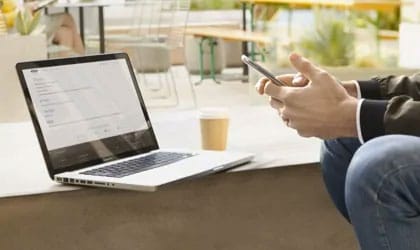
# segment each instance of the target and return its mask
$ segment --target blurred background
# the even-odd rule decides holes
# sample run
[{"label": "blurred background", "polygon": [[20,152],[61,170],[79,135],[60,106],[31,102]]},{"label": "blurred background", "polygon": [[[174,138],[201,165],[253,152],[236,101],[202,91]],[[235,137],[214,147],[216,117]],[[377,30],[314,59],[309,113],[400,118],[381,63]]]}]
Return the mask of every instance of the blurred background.
[{"label": "blurred background", "polygon": [[[4,55],[12,53],[9,57],[3,56],[0,62],[3,69],[10,68],[14,61],[37,57],[54,58],[86,54],[105,53],[121,51],[128,53],[137,72],[138,79],[150,106],[163,107],[193,107],[210,105],[214,99],[209,93],[237,93],[220,99],[215,104],[225,105],[224,100],[237,98],[247,103],[256,104],[266,102],[254,93],[253,86],[260,76],[242,64],[239,57],[245,53],[277,74],[293,72],[287,58],[292,51],[297,51],[329,70],[340,79],[365,79],[379,75],[414,73],[420,66],[420,49],[415,45],[420,33],[420,5],[418,1],[400,0],[361,1],[353,0],[160,0],[56,0],[35,13],[25,14],[23,9],[32,3],[19,0],[1,0],[0,21],[0,54]],[[72,30],[72,36],[80,36],[82,47],[57,40],[57,31],[63,24]],[[55,17],[67,15],[71,25],[64,21]],[[31,27],[28,33],[22,32],[23,27]],[[220,92],[219,87],[228,89]],[[34,23],[30,22],[33,14]]]}]

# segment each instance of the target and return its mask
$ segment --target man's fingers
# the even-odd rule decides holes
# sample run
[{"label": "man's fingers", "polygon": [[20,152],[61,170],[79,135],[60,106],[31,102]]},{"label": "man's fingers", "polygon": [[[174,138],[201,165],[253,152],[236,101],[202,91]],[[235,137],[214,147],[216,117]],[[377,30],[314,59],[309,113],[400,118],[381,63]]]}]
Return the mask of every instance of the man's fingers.
[{"label": "man's fingers", "polygon": [[287,84],[287,86],[293,86],[293,82],[292,82],[295,76],[295,74],[282,74],[284,75],[276,76],[276,80],[277,79]]},{"label": "man's fingers", "polygon": [[312,80],[315,76],[321,72],[321,70],[311,62],[307,59],[295,53],[292,53],[289,58],[292,65],[292,66],[306,78],[310,80]]},{"label": "man's fingers", "polygon": [[288,88],[290,87],[278,86],[270,82],[269,82],[265,84],[264,93],[265,94],[276,99],[281,102],[284,103],[286,97],[288,92]]},{"label": "man's fingers", "polygon": [[[277,76],[275,77],[288,85],[286,86],[294,86],[298,87],[306,85],[307,83],[301,85],[301,84],[294,85],[293,81],[296,76],[295,74],[285,74],[283,75]],[[264,93],[265,85],[271,81],[268,78],[264,77],[262,79],[261,77],[257,83],[256,83],[255,87],[257,91],[260,95],[263,95]],[[304,79],[303,81],[305,81]]]},{"label": "man's fingers", "polygon": [[301,87],[306,86],[309,82],[309,80],[305,77],[302,75],[303,74],[299,72],[295,75],[294,76],[292,81],[292,85],[297,87]]},{"label": "man's fingers", "polygon": [[262,79],[261,77],[257,83],[256,83],[255,87],[257,91],[260,95],[263,95],[264,93],[265,86],[269,81],[269,79],[264,77]]},{"label": "man's fingers", "polygon": [[282,108],[283,108],[284,104],[283,106],[283,103],[276,99],[270,96],[269,99],[270,106],[274,109],[278,110]]}]

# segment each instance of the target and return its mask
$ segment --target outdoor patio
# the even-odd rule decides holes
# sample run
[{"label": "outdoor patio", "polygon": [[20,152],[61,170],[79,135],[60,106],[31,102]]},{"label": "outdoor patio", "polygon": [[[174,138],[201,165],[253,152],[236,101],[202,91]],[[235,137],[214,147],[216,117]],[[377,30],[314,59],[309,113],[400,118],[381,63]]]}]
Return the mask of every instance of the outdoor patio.
[{"label": "outdoor patio", "polygon": [[[412,75],[420,70],[420,48],[415,41],[420,39],[420,2],[408,0],[110,0],[57,0],[35,9],[22,0],[0,0],[0,171],[0,245],[0,249],[86,249],[153,249],[160,250],[179,249],[228,250],[236,249],[335,250],[358,250],[358,242],[352,226],[339,214],[327,190],[320,162],[322,139],[313,137],[305,138],[286,125],[279,112],[271,107],[268,96],[257,94],[255,85],[262,75],[242,62],[241,55],[247,56],[276,75],[298,73],[289,63],[289,54],[298,52],[335,77],[331,83],[365,80],[392,75]],[[49,161],[40,138],[45,130],[34,130],[40,119],[54,131],[54,118],[62,119],[60,125],[76,124],[75,128],[62,132],[56,141],[61,142],[65,136],[78,141],[70,146],[91,146],[101,163],[110,164],[122,154],[113,159],[100,156],[101,151],[113,153],[104,140],[119,136],[137,154],[129,157],[141,157],[144,152],[130,144],[131,134],[139,145],[144,142],[137,135],[146,131],[137,129],[125,134],[109,135],[109,128],[130,126],[123,123],[125,112],[133,119],[144,118],[141,123],[155,134],[160,149],[184,149],[203,152],[203,135],[199,115],[206,107],[227,109],[229,121],[226,152],[245,152],[254,154],[252,161],[217,174],[205,175],[221,166],[199,174],[154,187],[158,190],[152,193],[105,189],[87,182],[58,183],[50,178]],[[36,80],[44,78],[31,75],[35,88],[43,95],[59,95],[56,102],[43,101],[52,107],[36,112],[36,98],[28,98],[30,89],[23,93],[21,83],[28,75],[17,77],[15,65],[20,62],[45,60],[58,63],[48,67],[53,68],[66,60],[65,66],[78,64],[80,60],[114,53],[129,59],[120,64],[126,74],[117,80],[102,64],[95,73],[83,71],[89,66],[80,67],[82,81],[73,81],[76,74],[63,76],[63,81],[47,81],[38,86]],[[121,91],[126,81],[138,84],[150,121],[130,109],[121,100],[130,95]],[[352,129],[354,139],[361,138],[361,97],[346,89],[354,104],[356,127]],[[104,111],[117,110],[109,116],[118,116],[119,121],[102,119]],[[91,153],[76,149],[77,158]],[[86,119],[85,109],[97,113]],[[152,168],[133,174],[151,173]],[[81,141],[93,135],[94,141]],[[56,108],[64,112],[55,117]],[[299,102],[324,99],[308,98]],[[61,91],[67,83],[72,88]],[[60,174],[75,169],[65,168]],[[80,91],[82,96],[73,99]],[[58,87],[58,92],[48,89]]]}]

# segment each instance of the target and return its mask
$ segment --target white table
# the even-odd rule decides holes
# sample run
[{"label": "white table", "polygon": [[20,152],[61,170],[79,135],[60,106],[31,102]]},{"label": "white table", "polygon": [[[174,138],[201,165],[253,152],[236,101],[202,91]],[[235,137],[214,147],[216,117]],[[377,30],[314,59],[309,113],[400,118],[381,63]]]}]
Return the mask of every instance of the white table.
[{"label": "white table", "polygon": [[[83,42],[85,37],[84,30],[85,30],[84,23],[84,8],[94,7],[98,8],[98,17],[100,45],[100,53],[105,53],[105,28],[104,11],[104,7],[113,6],[117,6],[129,4],[130,2],[126,2],[125,0],[84,0],[86,1],[78,0],[60,0],[51,6],[55,8],[64,8],[68,11],[68,8],[79,8],[79,20],[80,34]],[[136,2],[131,1],[131,5]]]},{"label": "white table", "polygon": [[[231,120],[228,150],[252,152],[256,154],[255,162],[232,170],[236,171],[294,165],[318,162],[320,141],[316,139],[302,139],[293,131],[287,128],[280,122],[277,114],[266,106],[239,106],[231,109]],[[0,197],[13,196],[74,190],[78,187],[59,185],[49,179],[43,159],[31,122],[20,123],[0,124]],[[160,146],[165,148],[184,147],[195,149],[200,149],[200,139],[199,124],[196,110],[187,110],[179,111],[175,110],[157,111],[152,110],[150,115]]]}]

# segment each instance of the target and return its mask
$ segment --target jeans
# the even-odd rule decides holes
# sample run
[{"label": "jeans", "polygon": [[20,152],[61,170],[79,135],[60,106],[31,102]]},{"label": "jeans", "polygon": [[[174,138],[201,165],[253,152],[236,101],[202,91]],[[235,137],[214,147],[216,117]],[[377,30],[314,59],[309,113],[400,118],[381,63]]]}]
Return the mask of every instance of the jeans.
[{"label": "jeans", "polygon": [[322,146],[321,163],[324,181],[327,189],[335,205],[342,215],[352,224],[362,250],[405,250],[420,249],[420,137],[400,135],[390,135],[373,139],[362,145],[359,143],[358,139],[349,139],[345,138],[325,141]]}]

